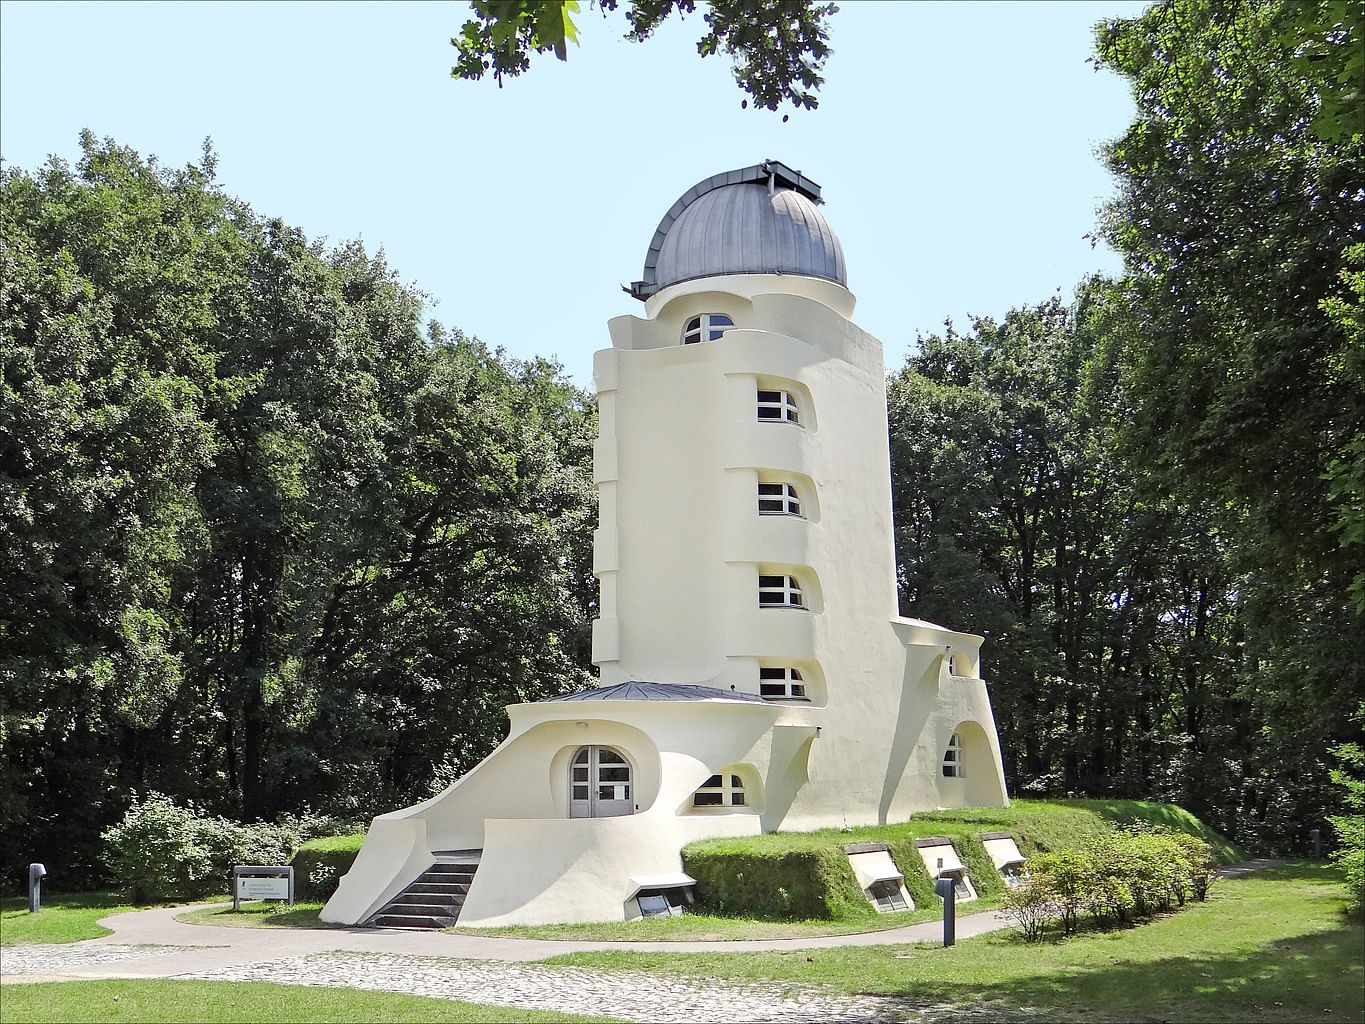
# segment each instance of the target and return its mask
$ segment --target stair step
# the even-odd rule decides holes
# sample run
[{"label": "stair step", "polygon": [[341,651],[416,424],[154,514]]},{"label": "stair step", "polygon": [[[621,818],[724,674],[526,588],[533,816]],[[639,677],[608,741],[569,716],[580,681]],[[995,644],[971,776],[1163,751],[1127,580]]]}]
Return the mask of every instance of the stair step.
[{"label": "stair step", "polygon": [[374,920],[374,924],[379,927],[437,930],[452,926],[457,922],[455,918],[444,916],[439,917],[431,916],[424,917],[408,916],[379,915]]},{"label": "stair step", "polygon": [[418,881],[413,883],[404,890],[405,893],[435,893],[464,894],[468,892],[471,883],[467,882],[458,883],[452,882],[434,882]]},{"label": "stair step", "polygon": [[438,860],[371,917],[369,923],[377,927],[433,930],[456,925],[478,866],[477,862]]},{"label": "stair step", "polygon": [[465,897],[464,893],[422,893],[409,891],[400,894],[393,899],[389,905],[432,905],[443,906],[454,905],[458,906],[463,904]]}]

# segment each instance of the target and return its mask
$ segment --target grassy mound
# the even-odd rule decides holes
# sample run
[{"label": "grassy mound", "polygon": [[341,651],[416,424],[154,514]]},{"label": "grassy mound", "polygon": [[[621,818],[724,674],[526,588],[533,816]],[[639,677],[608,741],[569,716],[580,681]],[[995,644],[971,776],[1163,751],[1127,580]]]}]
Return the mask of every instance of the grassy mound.
[{"label": "grassy mound", "polygon": [[978,894],[986,900],[999,896],[1005,888],[979,837],[982,832],[1010,831],[1024,855],[1079,847],[1111,826],[1141,820],[1198,836],[1212,846],[1219,864],[1241,859],[1242,851],[1180,807],[1167,804],[1121,800],[1017,801],[1009,808],[975,808],[916,814],[911,821],[895,824],[710,840],[689,845],[683,852],[684,870],[698,881],[699,909],[712,913],[742,915],[769,919],[858,920],[877,916],[860,889],[841,847],[850,843],[885,842],[918,907],[937,907],[932,881],[918,853],[915,839],[947,835],[965,864]]},{"label": "grassy mound", "polygon": [[322,837],[306,841],[295,854],[290,863],[295,870],[296,899],[302,902],[325,903],[334,893],[341,877],[349,871],[365,839],[364,832],[347,835]]}]

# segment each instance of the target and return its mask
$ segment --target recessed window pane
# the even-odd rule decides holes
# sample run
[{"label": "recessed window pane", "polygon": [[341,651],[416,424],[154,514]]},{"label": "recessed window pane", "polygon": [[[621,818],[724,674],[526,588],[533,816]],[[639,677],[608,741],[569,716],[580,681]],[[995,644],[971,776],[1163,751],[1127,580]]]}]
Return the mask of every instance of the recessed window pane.
[{"label": "recessed window pane", "polygon": [[589,787],[585,785],[581,786],[574,786],[572,790],[572,798],[575,800],[581,800],[585,801],[589,799]]},{"label": "recessed window pane", "polygon": [[600,764],[625,764],[627,763],[623,756],[612,750],[608,749],[600,749],[598,759]]},{"label": "recessed window pane", "polygon": [[629,769],[625,767],[604,767],[599,770],[599,782],[629,782]]}]

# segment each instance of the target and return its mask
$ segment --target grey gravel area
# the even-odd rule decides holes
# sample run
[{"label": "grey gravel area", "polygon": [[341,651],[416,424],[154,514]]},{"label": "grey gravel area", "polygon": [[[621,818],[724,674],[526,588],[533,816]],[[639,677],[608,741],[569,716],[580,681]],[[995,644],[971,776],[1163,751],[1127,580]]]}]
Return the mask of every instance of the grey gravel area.
[{"label": "grey gravel area", "polygon": [[874,996],[842,996],[808,988],[762,984],[739,985],[652,974],[382,954],[324,953],[179,976],[186,978],[221,981],[258,981],[394,992],[524,1009],[616,1017],[628,1021],[702,1023],[744,1021],[783,1022],[872,1022],[939,1018],[939,1014],[926,1014],[930,1008],[891,998]]},{"label": "grey gravel area", "polygon": [[160,950],[182,950],[186,947],[155,945],[132,945],[71,943],[67,944],[25,944],[0,948],[0,975],[39,974],[59,974],[107,963],[143,958]]}]

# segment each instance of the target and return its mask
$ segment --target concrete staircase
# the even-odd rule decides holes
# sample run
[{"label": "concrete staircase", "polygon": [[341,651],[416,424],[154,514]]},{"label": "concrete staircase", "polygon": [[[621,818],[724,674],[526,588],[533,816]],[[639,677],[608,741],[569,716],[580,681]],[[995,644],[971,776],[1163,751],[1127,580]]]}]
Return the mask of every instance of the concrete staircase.
[{"label": "concrete staircase", "polygon": [[477,854],[472,857],[444,856],[438,853],[434,864],[375,914],[367,923],[375,927],[417,929],[442,929],[456,924],[478,866]]}]

